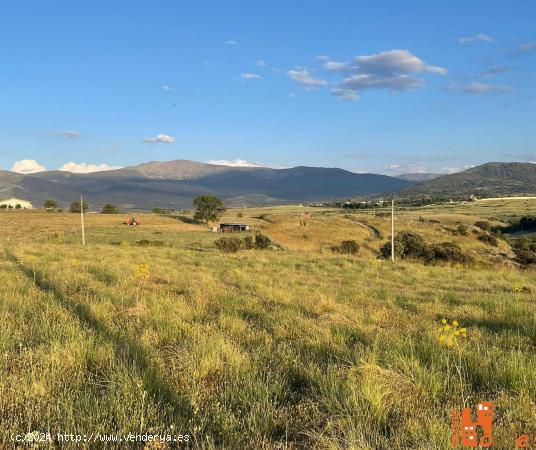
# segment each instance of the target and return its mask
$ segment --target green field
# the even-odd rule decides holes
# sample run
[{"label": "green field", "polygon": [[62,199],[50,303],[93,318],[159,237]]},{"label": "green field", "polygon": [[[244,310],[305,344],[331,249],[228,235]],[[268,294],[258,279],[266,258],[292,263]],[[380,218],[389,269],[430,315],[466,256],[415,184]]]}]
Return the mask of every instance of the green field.
[{"label": "green field", "polygon": [[[474,406],[480,401],[495,402],[494,448],[512,448],[515,437],[524,432],[536,439],[536,270],[519,268],[504,255],[511,249],[503,240],[496,249],[469,236],[454,235],[455,226],[485,219],[497,224],[535,211],[535,200],[504,200],[398,211],[395,228],[420,232],[430,242],[454,241],[476,259],[471,265],[426,265],[416,262],[378,260],[377,251],[388,239],[391,228],[387,211],[356,213],[334,209],[299,207],[250,208],[239,219],[240,210],[228,210],[224,219],[249,223],[254,231],[266,234],[277,245],[272,249],[222,254],[212,243],[221,236],[183,216],[141,215],[141,227],[123,227],[124,216],[87,215],[87,246],[82,249],[77,215],[10,211],[0,213],[0,431],[0,448],[16,447],[11,436],[31,432],[56,433],[124,435],[130,433],[189,435],[189,443],[62,443],[60,448],[342,449],[450,449],[450,410]],[[347,239],[354,239],[361,245],[357,257],[333,253],[329,247]],[[467,331],[451,336],[440,321],[456,322]],[[39,444],[38,448],[58,448],[55,442]]]}]

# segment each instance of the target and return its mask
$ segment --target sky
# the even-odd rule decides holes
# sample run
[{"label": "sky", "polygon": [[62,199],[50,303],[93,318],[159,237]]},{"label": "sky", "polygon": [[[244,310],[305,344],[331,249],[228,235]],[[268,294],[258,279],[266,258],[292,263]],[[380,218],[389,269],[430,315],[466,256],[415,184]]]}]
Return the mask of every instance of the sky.
[{"label": "sky", "polygon": [[57,169],[84,172],[127,166],[155,160],[189,159],[202,162],[276,167],[311,166],[339,167],[355,172],[394,174],[421,172],[451,173],[490,161],[536,162],[536,2],[529,0],[369,1],[347,0],[194,1],[131,0],[127,1],[1,0],[0,5],[0,168],[24,173]]}]

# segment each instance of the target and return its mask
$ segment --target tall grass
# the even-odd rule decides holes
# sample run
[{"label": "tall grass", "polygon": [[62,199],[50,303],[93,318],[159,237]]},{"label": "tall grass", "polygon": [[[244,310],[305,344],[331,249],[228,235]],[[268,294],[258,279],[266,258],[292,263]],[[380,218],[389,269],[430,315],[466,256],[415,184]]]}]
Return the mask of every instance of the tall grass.
[{"label": "tall grass", "polygon": [[[88,247],[82,251],[73,234],[56,241],[6,244],[0,254],[0,448],[11,448],[9,432],[44,431],[74,433],[180,433],[192,436],[191,448],[447,449],[449,445],[450,410],[485,400],[497,402],[497,448],[508,448],[519,428],[536,437],[535,399],[536,377],[535,273],[500,267],[493,270],[462,267],[430,267],[409,263],[391,263],[369,258],[303,251],[247,251],[223,255],[213,245],[214,235],[192,230],[174,231],[171,218],[164,221],[171,227],[130,229],[103,223],[91,229]],[[467,328],[467,337],[449,348],[438,341],[438,327],[443,317]],[[165,247],[135,247],[135,241],[150,238],[156,230]]]}]

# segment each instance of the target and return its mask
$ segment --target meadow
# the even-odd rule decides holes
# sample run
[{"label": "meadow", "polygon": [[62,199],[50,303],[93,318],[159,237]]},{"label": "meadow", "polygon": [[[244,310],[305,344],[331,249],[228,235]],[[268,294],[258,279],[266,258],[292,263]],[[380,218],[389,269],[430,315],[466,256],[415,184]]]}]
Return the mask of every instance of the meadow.
[{"label": "meadow", "polygon": [[[189,443],[40,443],[37,448],[146,448],[244,449],[450,449],[450,411],[486,401],[495,402],[494,448],[514,448],[514,439],[523,432],[536,439],[536,270],[517,267],[507,259],[508,244],[501,240],[497,248],[453,231],[460,223],[469,226],[482,218],[497,224],[535,210],[536,200],[502,201],[398,210],[395,228],[420,232],[431,242],[453,241],[476,258],[472,265],[434,265],[377,259],[378,250],[390,237],[388,210],[358,212],[297,206],[227,210],[223,220],[248,223],[254,232],[263,232],[277,245],[272,249],[221,253],[213,244],[221,236],[192,221],[190,215],[139,215],[141,227],[121,226],[126,216],[86,215],[86,248],[81,247],[79,217],[69,213],[1,211],[0,217],[0,448],[16,448],[11,435],[31,432],[122,435],[130,433],[189,435]],[[340,255],[329,248],[347,238],[360,243],[359,255]]]}]

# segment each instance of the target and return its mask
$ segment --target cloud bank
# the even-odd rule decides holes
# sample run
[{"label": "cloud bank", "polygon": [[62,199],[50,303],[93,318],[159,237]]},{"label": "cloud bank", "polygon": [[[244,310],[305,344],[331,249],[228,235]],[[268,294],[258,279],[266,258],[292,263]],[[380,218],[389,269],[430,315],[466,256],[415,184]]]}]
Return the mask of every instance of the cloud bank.
[{"label": "cloud bank", "polygon": [[175,137],[170,135],[164,134],[159,134],[156,136],[143,139],[144,144],[145,143],[174,143],[176,139]]},{"label": "cloud bank", "polygon": [[38,163],[36,160],[25,159],[21,160],[15,162],[11,169],[12,173],[13,172],[24,174],[29,174],[41,172],[46,171],[45,167]]}]

